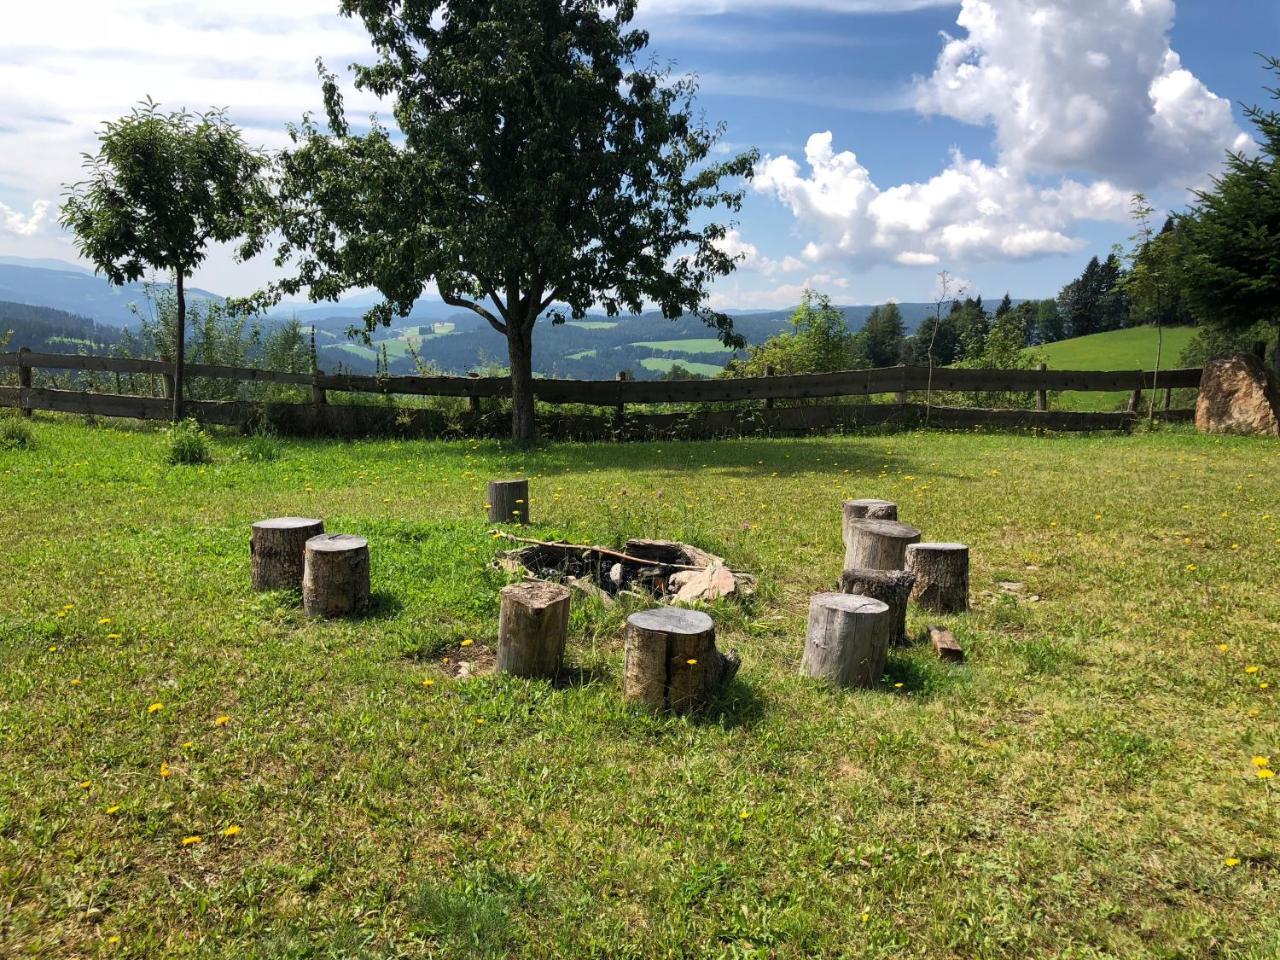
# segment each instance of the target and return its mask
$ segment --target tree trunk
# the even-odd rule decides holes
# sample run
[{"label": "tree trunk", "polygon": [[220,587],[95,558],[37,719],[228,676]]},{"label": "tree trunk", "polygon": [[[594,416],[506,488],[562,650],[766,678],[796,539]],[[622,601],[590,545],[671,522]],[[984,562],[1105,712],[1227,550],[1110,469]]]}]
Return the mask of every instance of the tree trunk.
[{"label": "tree trunk", "polygon": [[931,611],[944,614],[965,612],[968,608],[969,578],[969,547],[956,543],[917,543],[906,548],[906,569],[917,575],[911,598],[914,603]]},{"label": "tree trunk", "polygon": [[508,322],[508,341],[512,391],[512,439],[516,444],[525,445],[533,443],[537,437],[533,388],[531,340],[532,336],[532,323],[525,327],[523,320],[513,315]]},{"label": "tree trunk", "polygon": [[922,531],[907,524],[893,521],[868,519],[852,521],[847,528],[848,534],[844,569],[862,568],[884,570],[901,570],[905,568],[906,549],[909,544],[919,543]]},{"label": "tree trunk", "polygon": [[850,538],[850,528],[855,520],[870,519],[898,521],[898,508],[896,504],[890,501],[875,499],[844,500],[843,506],[842,538],[847,549]]},{"label": "tree trunk", "polygon": [[567,587],[540,581],[532,581],[504,587],[501,592],[500,622],[497,656],[497,671],[521,677],[555,679],[561,669],[566,644],[570,609],[570,591]]},{"label": "tree trunk", "polygon": [[309,617],[338,618],[362,613],[367,609],[370,596],[370,571],[368,545],[366,538],[337,534],[313,537],[306,545],[303,590],[304,610]]},{"label": "tree trunk", "polygon": [[894,626],[888,604],[867,597],[835,593],[824,593],[814,597],[811,602],[802,672],[811,677],[828,681],[837,686],[871,688],[878,682],[882,673]]},{"label": "tree trunk", "polygon": [[184,391],[185,343],[186,309],[183,270],[180,266],[176,272],[176,290],[177,314],[175,336],[175,364],[173,378],[174,387],[173,391],[172,420],[177,423],[183,416]]},{"label": "tree trunk", "polygon": [[524,525],[529,524],[529,483],[527,479],[490,481],[488,487],[489,521],[493,523],[516,523]]},{"label": "tree trunk", "polygon": [[839,593],[868,597],[886,604],[889,608],[893,626],[889,642],[899,646],[908,644],[906,632],[906,617],[909,597],[916,582],[916,576],[913,572],[864,569],[846,569],[839,579]]},{"label": "tree trunk", "polygon": [[741,661],[735,654],[725,655],[716,649],[714,621],[704,613],[681,608],[663,607],[634,614],[627,621],[625,638],[624,693],[626,700],[641,704],[656,713],[669,709],[678,713],[691,713],[704,706],[714,688],[730,681],[737,672]]},{"label": "tree trunk", "polygon": [[306,544],[311,538],[324,534],[323,520],[287,517],[264,520],[253,524],[250,545],[252,565],[252,583],[254,591],[301,590],[303,582]]}]

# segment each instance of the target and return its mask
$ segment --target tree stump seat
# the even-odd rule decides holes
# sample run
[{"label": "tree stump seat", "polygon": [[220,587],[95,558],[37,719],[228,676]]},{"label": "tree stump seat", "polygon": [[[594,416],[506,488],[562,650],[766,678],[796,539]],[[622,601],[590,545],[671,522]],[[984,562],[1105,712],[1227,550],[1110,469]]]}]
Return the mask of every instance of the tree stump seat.
[{"label": "tree stump seat", "polygon": [[715,689],[735,677],[740,664],[737,654],[725,655],[716,648],[714,620],[705,613],[681,608],[663,607],[633,614],[627,619],[625,640],[624,693],[627,700],[642,705],[655,713],[667,710],[683,714],[692,713],[704,707]]},{"label": "tree stump seat", "polygon": [[364,537],[342,534],[326,534],[311,538],[306,544],[303,589],[304,610],[310,618],[335,618],[358,615],[368,608],[370,596],[370,571],[368,542]]},{"label": "tree stump seat", "polygon": [[324,534],[323,520],[294,517],[282,517],[263,520],[253,524],[250,543],[252,570],[252,586],[255,591],[300,590],[303,582],[306,544],[311,538]]}]

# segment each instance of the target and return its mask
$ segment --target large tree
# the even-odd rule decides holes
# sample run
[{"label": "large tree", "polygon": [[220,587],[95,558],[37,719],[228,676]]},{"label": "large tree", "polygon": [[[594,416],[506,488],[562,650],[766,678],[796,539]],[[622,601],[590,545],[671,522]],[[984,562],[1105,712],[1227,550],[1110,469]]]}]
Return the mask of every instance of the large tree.
[{"label": "large tree", "polygon": [[279,262],[296,268],[276,289],[327,300],[351,288],[375,288],[385,299],[365,317],[368,328],[408,314],[429,283],[449,305],[474,311],[507,340],[512,387],[512,437],[521,443],[535,438],[531,345],[535,324],[549,312],[559,322],[600,306],[611,315],[657,306],[666,318],[696,314],[729,345],[742,346],[728,317],[707,307],[709,281],[733,271],[736,260],[722,245],[727,229],[713,219],[714,209],[739,210],[743,192],[720,186],[726,178],[750,177],[757,155],[752,151],[718,163],[710,159],[722,129],[706,127],[694,114],[695,81],[675,78],[639,59],[649,41],[646,32],[631,28],[636,0],[342,0],[341,11],[363,22],[378,56],[373,64],[354,66],[356,87],[392,101],[398,134],[376,122],[362,134],[349,126],[334,76],[322,72],[328,128],[307,119],[291,132],[296,146],[283,157]]},{"label": "large tree", "polygon": [[[1245,330],[1263,321],[1274,325],[1276,335],[1275,366],[1280,375],[1280,112],[1253,106],[1245,112],[1257,130],[1257,153],[1228,153],[1225,171],[1215,179],[1211,189],[1199,191],[1190,210],[1178,222],[1179,247],[1182,252],[1181,286],[1198,319],[1226,331]],[[1280,58],[1267,57],[1267,66],[1280,77]],[[1280,99],[1280,90],[1269,90],[1274,99]]]},{"label": "large tree", "polygon": [[[86,180],[68,186],[61,212],[61,224],[75,232],[77,248],[111,283],[119,285],[142,278],[149,270],[167,273],[174,278],[177,318],[175,335],[173,419],[183,417],[186,318],[185,281],[205,259],[210,242],[229,242],[258,233],[269,199],[263,177],[268,159],[246,145],[239,131],[220,110],[196,116],[184,110],[165,114],[149,99],[121,119],[106,123],[99,136],[100,152],[85,157]],[[247,239],[241,253],[248,254],[255,251],[255,242]]]}]

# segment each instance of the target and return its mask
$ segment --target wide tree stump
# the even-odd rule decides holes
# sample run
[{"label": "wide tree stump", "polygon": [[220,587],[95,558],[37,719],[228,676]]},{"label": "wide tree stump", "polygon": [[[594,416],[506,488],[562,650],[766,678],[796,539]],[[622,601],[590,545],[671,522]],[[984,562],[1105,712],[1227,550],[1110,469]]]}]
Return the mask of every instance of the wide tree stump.
[{"label": "wide tree stump", "polygon": [[842,538],[847,548],[850,538],[849,531],[852,523],[858,520],[869,519],[898,521],[898,509],[897,504],[890,501],[875,499],[844,500],[843,505]]},{"label": "wide tree stump", "polygon": [[811,599],[802,672],[813,678],[825,680],[837,686],[870,688],[878,682],[882,674],[895,623],[888,605],[869,597],[837,593],[822,593]]},{"label": "wide tree stump", "polygon": [[916,581],[916,575],[908,571],[893,571],[858,568],[843,571],[839,581],[839,591],[845,594],[865,596],[885,603],[889,608],[893,625],[890,640],[893,645],[904,645],[908,643],[906,632],[906,617],[909,597]]},{"label": "wide tree stump", "polygon": [[562,666],[567,638],[570,609],[570,590],[566,587],[542,581],[530,581],[502,588],[497,657],[497,671],[521,677],[556,679]]},{"label": "wide tree stump", "polygon": [[310,617],[333,618],[355,615],[367,610],[370,596],[370,566],[367,540],[363,537],[341,534],[327,534],[311,538],[306,544],[305,565],[302,588],[305,613]]},{"label": "wide tree stump", "polygon": [[253,589],[257,591],[298,590],[302,588],[307,540],[324,533],[324,521],[308,518],[285,517],[264,520],[253,524],[250,543]]},{"label": "wide tree stump", "polygon": [[527,479],[490,481],[488,485],[489,520],[492,523],[510,523],[529,524],[529,484]]},{"label": "wide tree stump", "polygon": [[969,547],[956,543],[919,543],[908,546],[906,554],[906,568],[917,576],[910,599],[922,608],[939,613],[958,613],[968,610],[969,576]]},{"label": "wide tree stump", "polygon": [[716,648],[714,621],[705,613],[681,608],[663,607],[634,614],[628,618],[625,639],[624,696],[656,713],[668,709],[677,713],[691,713],[705,706],[713,690],[732,679],[741,664],[736,654],[724,655]]},{"label": "wide tree stump", "polygon": [[921,530],[907,524],[888,520],[863,519],[851,521],[847,527],[846,551],[844,569],[904,570],[907,545],[921,541]]}]

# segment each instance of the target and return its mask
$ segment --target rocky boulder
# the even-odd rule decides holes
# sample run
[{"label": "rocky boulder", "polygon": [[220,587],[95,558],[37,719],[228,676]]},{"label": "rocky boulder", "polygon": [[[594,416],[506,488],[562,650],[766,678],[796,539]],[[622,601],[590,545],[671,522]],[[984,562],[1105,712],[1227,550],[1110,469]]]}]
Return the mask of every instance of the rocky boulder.
[{"label": "rocky boulder", "polygon": [[1232,353],[1210,359],[1205,365],[1196,408],[1195,426],[1201,433],[1280,436],[1280,390],[1275,377],[1256,356],[1244,353]]}]

